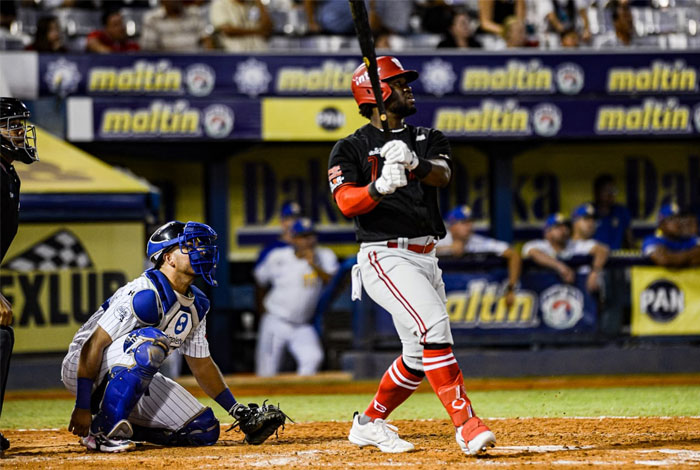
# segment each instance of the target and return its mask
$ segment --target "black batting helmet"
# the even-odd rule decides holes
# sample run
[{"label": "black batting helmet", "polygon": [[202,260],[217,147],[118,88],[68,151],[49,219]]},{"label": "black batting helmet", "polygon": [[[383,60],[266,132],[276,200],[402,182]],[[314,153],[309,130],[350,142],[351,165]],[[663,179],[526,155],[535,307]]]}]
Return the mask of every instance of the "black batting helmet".
[{"label": "black batting helmet", "polygon": [[[16,98],[4,97],[0,97],[0,151],[2,156],[10,160],[17,160],[27,164],[33,163],[38,160],[36,145],[36,134],[35,127],[27,122],[30,116],[30,112],[23,102]],[[21,133],[16,132],[21,129]]]}]

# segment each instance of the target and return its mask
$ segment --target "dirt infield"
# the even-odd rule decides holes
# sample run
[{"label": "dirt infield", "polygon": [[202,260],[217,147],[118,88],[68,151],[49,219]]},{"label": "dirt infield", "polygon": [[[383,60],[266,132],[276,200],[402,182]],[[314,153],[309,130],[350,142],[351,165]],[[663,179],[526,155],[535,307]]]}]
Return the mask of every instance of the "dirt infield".
[{"label": "dirt infield", "polygon": [[6,435],[12,442],[12,447],[0,461],[0,468],[45,469],[67,468],[84,469],[162,469],[219,469],[242,468],[329,469],[377,469],[395,467],[420,470],[496,468],[518,469],[645,468],[686,469],[700,466],[700,418],[574,418],[552,419],[530,418],[487,421],[498,437],[498,446],[482,457],[466,457],[458,450],[450,421],[397,421],[402,436],[416,444],[417,451],[406,454],[384,454],[373,448],[359,449],[345,439],[351,423],[309,423],[289,425],[280,435],[257,447],[241,444],[240,434],[233,433],[224,434],[216,446],[204,448],[167,448],[145,445],[127,454],[99,454],[85,451],[66,430],[7,431]]},{"label": "dirt infield", "polygon": [[[572,469],[592,468],[645,469],[652,468],[675,469],[700,468],[700,417],[646,418],[527,418],[486,420],[497,436],[498,445],[484,457],[467,457],[461,453],[454,439],[453,428],[448,420],[430,421],[396,421],[402,436],[416,445],[417,451],[406,454],[384,454],[373,448],[359,449],[346,440],[350,422],[332,422],[289,424],[281,434],[258,447],[243,445],[240,433],[223,433],[216,446],[204,448],[166,448],[144,445],[127,454],[103,454],[87,452],[67,430],[9,430],[4,432],[13,445],[0,460],[1,469],[158,469],[165,468],[177,470],[248,468],[319,469],[372,469],[393,468],[429,470],[502,468],[507,469]],[[469,379],[469,390],[538,389],[653,385],[694,385],[700,383],[700,375],[687,375],[521,379]],[[344,376],[326,375],[311,381],[302,381],[297,377],[279,377],[269,382],[243,377],[231,377],[226,380],[236,391],[245,394],[276,394],[319,393],[319,388],[325,393],[374,393],[377,381],[355,382]],[[66,398],[71,396],[63,391],[42,392],[9,392],[7,399],[48,398]],[[185,378],[181,383],[197,395],[202,392]]]}]

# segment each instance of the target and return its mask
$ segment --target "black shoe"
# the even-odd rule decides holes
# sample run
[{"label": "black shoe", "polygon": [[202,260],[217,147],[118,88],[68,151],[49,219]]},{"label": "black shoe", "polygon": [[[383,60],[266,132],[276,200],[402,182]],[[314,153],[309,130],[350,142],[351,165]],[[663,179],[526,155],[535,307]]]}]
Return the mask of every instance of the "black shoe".
[{"label": "black shoe", "polygon": [[10,445],[10,443],[0,432],[0,450],[3,451],[9,449]]}]

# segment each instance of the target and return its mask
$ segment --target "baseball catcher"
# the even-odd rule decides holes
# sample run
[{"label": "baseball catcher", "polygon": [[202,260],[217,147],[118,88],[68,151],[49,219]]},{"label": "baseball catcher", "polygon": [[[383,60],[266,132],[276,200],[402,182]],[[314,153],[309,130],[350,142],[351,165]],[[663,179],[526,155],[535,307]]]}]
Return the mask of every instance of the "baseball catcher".
[{"label": "baseball catcher", "polygon": [[284,430],[284,425],[286,420],[294,421],[290,418],[277,406],[267,405],[264,401],[262,407],[255,403],[248,404],[248,407],[241,406],[240,410],[234,410],[231,414],[237,419],[227,431],[229,431],[238,427],[245,435],[245,442],[252,445],[260,445],[274,433],[275,435],[281,425]]}]

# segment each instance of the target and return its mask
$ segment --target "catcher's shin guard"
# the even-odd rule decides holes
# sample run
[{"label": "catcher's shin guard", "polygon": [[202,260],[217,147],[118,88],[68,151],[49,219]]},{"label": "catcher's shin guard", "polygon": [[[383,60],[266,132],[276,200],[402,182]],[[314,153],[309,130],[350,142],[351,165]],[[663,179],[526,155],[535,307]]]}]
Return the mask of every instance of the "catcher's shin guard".
[{"label": "catcher's shin guard", "polygon": [[167,356],[168,348],[167,337],[158,329],[149,327],[137,330],[129,334],[124,344],[125,352],[133,355],[135,363],[132,367],[114,366],[108,374],[108,380],[99,410],[92,423],[91,433],[108,435],[120,421],[127,419],[133,408],[145,392],[152,379]]},{"label": "catcher's shin guard", "polygon": [[220,426],[219,422],[215,417],[213,411],[207,407],[178,431],[172,431],[161,428],[150,428],[133,424],[133,434],[132,439],[136,441],[145,441],[160,445],[169,446],[207,446],[215,444],[218,440],[220,433]]},{"label": "catcher's shin guard", "polygon": [[11,356],[14,343],[14,335],[12,327],[8,326],[0,326],[0,413],[1,415],[8,375]]}]

